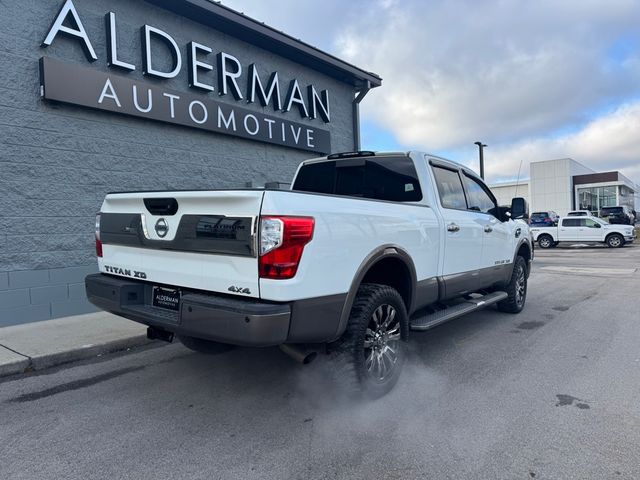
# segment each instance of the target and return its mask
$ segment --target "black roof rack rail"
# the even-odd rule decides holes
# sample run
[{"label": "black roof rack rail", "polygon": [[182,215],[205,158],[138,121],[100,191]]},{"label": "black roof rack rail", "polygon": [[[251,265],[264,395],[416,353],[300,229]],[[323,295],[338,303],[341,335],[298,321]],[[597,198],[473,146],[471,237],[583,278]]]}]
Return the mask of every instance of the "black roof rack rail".
[{"label": "black roof rack rail", "polygon": [[327,156],[327,159],[336,159],[349,158],[362,157],[375,156],[375,152],[371,151],[356,151],[354,152],[344,152],[331,154]]}]

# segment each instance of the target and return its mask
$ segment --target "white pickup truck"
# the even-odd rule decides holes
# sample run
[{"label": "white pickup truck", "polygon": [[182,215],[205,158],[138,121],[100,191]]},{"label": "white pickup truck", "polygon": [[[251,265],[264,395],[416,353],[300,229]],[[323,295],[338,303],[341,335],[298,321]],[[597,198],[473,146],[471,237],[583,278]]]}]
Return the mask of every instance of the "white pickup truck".
[{"label": "white pickup truck", "polygon": [[533,239],[542,248],[552,248],[561,242],[580,243],[606,243],[609,247],[616,248],[624,246],[628,242],[633,242],[635,236],[633,226],[610,224],[598,218],[589,215],[581,216],[571,216],[560,218],[557,226],[547,226],[543,227],[531,226],[531,232]]},{"label": "white pickup truck", "polygon": [[410,330],[425,330],[461,315],[496,303],[501,311],[517,313],[524,307],[533,249],[528,225],[520,219],[527,214],[525,200],[515,198],[510,208],[498,207],[494,196],[478,176],[462,165],[422,153],[390,153],[352,152],[305,161],[299,166],[290,191],[264,189],[114,193],[107,195],[96,221],[96,247],[100,273],[86,277],[86,292],[91,302],[103,309],[149,326],[149,337],[171,341],[175,333],[185,345],[197,351],[208,351],[225,344],[252,346],[277,346],[304,363],[321,351],[332,355],[338,379],[351,389],[378,397],[393,388],[403,364]]}]

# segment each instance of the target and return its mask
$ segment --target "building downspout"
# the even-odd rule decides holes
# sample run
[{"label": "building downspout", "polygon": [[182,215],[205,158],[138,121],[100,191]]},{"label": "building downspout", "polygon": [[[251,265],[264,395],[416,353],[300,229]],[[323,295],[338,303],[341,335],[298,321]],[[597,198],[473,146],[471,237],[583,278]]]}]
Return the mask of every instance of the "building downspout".
[{"label": "building downspout", "polygon": [[359,151],[361,147],[360,126],[359,117],[359,105],[362,100],[371,89],[371,83],[368,81],[366,81],[365,86],[357,90],[357,94],[352,103],[353,113],[353,129],[354,147],[354,151]]}]

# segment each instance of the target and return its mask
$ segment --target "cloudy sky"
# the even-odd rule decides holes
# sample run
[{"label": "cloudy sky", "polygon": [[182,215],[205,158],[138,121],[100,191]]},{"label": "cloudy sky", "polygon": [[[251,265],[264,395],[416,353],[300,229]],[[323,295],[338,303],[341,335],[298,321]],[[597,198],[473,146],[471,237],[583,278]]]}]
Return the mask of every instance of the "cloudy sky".
[{"label": "cloudy sky", "polygon": [[224,4],[383,77],[383,86],[370,92],[362,104],[363,149],[422,149],[478,168],[476,140],[486,142],[485,163],[489,182],[515,180],[522,165],[522,177],[528,177],[530,161],[570,157],[598,171],[619,170],[640,184],[640,0],[350,0],[223,0]]}]

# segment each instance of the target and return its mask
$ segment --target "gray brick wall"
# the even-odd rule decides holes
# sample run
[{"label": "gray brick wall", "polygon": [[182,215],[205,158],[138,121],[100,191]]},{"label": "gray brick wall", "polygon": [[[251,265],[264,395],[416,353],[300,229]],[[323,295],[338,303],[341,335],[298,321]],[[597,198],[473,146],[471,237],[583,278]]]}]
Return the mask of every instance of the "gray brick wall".
[{"label": "gray brick wall", "polygon": [[[84,291],[84,276],[97,271],[97,265],[90,266],[18,271],[12,271],[0,276],[0,327],[70,315],[74,315],[92,312],[97,310],[87,301]],[[2,282],[2,278],[6,278],[6,282]]]},{"label": "gray brick wall", "polygon": [[[289,181],[300,161],[314,154],[202,131],[66,105],[44,103],[39,96],[38,58],[46,56],[90,66],[77,41],[59,36],[50,48],[39,47],[64,0],[4,2],[0,19],[0,152],[0,326],[90,311],[81,283],[86,272],[94,271],[93,222],[105,193],[114,190],[213,188],[243,187],[248,182],[260,186],[269,181]],[[107,71],[104,20],[105,13],[112,10],[117,14],[119,54],[122,59],[136,64],[137,70],[126,75],[141,80],[141,52],[139,28],[145,23],[164,29],[176,39],[186,61],[186,43],[193,40],[236,56],[245,68],[255,61],[263,76],[277,69],[285,87],[290,79],[297,78],[303,86],[313,83],[319,89],[330,89],[332,122],[323,128],[330,128],[333,151],[351,150],[353,146],[351,102],[354,92],[350,86],[273,54],[139,0],[74,0],[99,59],[90,67]],[[177,78],[161,82],[167,88],[186,90],[188,81],[185,66]],[[282,118],[317,126],[322,126],[319,120],[301,119],[297,112],[290,112]],[[215,99],[247,107],[227,96],[219,97]],[[264,113],[275,114],[268,106]]]}]

